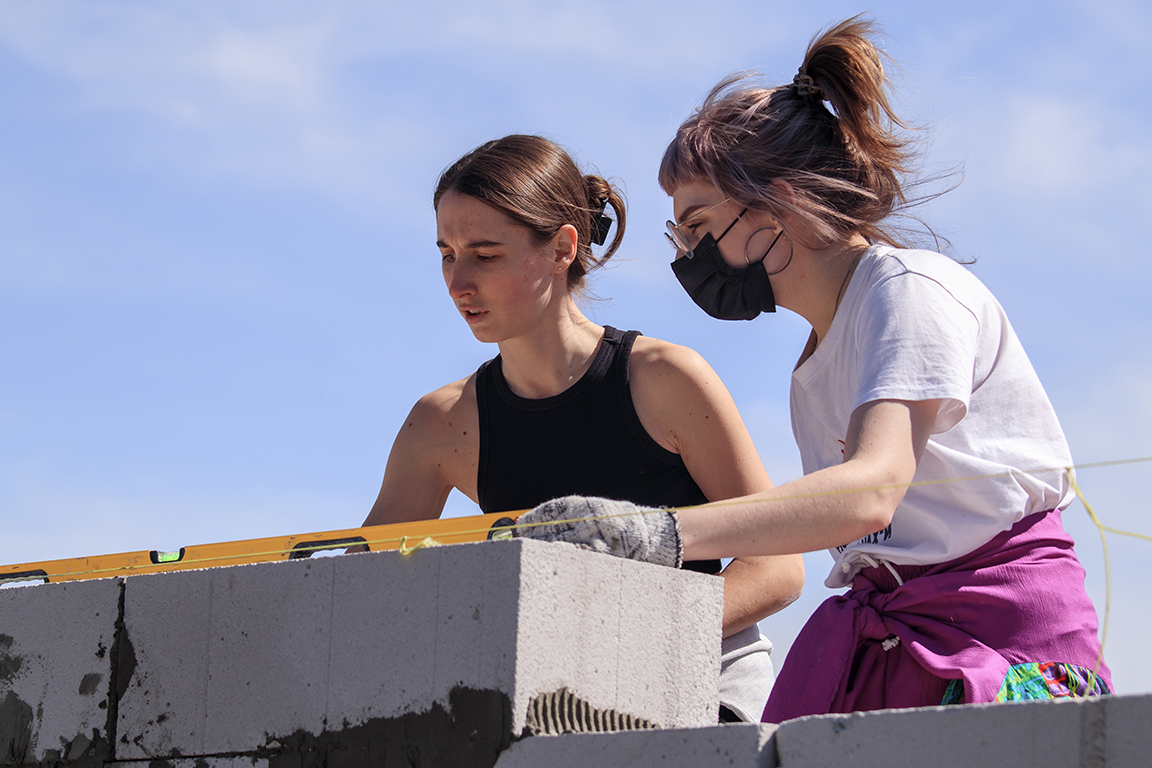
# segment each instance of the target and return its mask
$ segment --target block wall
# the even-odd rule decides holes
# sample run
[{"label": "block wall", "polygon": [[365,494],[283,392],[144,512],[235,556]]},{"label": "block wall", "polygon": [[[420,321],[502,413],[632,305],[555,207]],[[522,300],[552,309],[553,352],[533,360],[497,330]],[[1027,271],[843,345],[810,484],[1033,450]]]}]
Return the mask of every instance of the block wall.
[{"label": "block wall", "polygon": [[559,705],[605,722],[670,727],[712,724],[717,709],[722,580],[584,552],[571,546],[516,540],[423,549],[411,555],[383,552],[0,590],[0,766],[189,758],[278,760],[287,755],[393,763],[409,753],[459,752],[491,765],[497,754],[531,725],[530,712]]}]

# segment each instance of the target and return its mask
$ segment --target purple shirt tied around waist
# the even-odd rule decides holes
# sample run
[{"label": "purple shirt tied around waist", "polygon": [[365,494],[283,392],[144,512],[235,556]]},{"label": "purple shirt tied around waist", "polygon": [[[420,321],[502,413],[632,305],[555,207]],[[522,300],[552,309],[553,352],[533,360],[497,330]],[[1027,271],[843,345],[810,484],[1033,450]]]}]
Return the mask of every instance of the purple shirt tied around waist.
[{"label": "purple shirt tied around waist", "polygon": [[[1062,662],[1095,669],[1099,652],[1096,612],[1084,588],[1084,571],[1074,553],[1072,540],[1063,529],[1059,509],[1028,516],[975,551],[946,563],[920,568],[898,568],[905,576],[924,571],[899,587],[886,568],[871,568],[856,577],[851,591],[823,602],[794,641],[767,703],[762,721],[776,723],[805,715],[938,705],[950,679],[964,680],[964,703],[993,701],[1011,665],[1032,662]],[[1098,674],[1112,688],[1109,668],[1101,661]]]}]

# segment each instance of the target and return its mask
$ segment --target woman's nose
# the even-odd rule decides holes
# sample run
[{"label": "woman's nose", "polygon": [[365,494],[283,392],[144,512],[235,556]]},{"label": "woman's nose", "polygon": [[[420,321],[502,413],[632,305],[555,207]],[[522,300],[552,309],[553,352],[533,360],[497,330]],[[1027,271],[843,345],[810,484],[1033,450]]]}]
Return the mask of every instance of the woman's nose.
[{"label": "woman's nose", "polygon": [[475,293],[475,282],[471,273],[467,266],[456,260],[446,272],[445,277],[449,292],[455,300]]}]

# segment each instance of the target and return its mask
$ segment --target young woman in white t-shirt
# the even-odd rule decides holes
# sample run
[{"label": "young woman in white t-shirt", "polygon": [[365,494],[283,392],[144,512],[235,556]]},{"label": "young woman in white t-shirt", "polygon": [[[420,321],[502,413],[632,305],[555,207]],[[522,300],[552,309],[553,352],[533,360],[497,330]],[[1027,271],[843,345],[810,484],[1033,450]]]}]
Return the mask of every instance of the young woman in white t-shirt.
[{"label": "young woman in white t-shirt", "polygon": [[1100,658],[1095,611],[1083,588],[1083,573],[1059,517],[1072,498],[1064,471],[1073,461],[1052,406],[998,302],[964,267],[935,252],[908,249],[885,223],[907,203],[902,182],[910,150],[886,96],[887,82],[869,22],[857,16],[813,38],[794,82],[770,89],[736,76],[719,83],[678,131],[664,155],[659,178],[675,209],[667,234],[677,252],[672,268],[694,301],[714,318],[751,319],[780,305],[806,318],[813,330],[792,375],[791,416],[806,475],[797,480],[742,499],[668,512],[628,515],[630,504],[572,497],[547,503],[521,520],[556,524],[523,529],[523,535],[580,543],[617,554],[660,562],[669,549],[692,559],[830,550],[834,564],[825,584],[851,590],[822,604],[794,644],[764,713],[766,722],[826,712],[1106,693],[1111,675]]}]

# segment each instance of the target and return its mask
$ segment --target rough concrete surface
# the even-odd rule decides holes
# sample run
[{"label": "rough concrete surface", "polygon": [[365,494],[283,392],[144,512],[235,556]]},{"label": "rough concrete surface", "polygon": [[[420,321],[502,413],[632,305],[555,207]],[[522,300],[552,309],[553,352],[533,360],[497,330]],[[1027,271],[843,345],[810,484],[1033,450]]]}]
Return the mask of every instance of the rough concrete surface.
[{"label": "rough concrete surface", "polygon": [[329,739],[368,723],[386,724],[413,713],[441,711],[455,724],[461,715],[451,710],[450,692],[500,693],[510,701],[509,737],[521,733],[532,698],[565,688],[594,709],[611,709],[667,727],[711,723],[716,709],[722,586],[717,578],[621,560],[562,545],[516,540],[423,549],[409,556],[391,552],[130,577],[124,591],[124,625],[137,664],[119,705],[118,760],[247,753],[304,733]]},{"label": "rough concrete surface", "polygon": [[135,761],[119,762],[115,763],[116,768],[268,768],[269,764],[267,758],[250,756],[226,757],[181,758]]},{"label": "rough concrete surface", "polygon": [[[775,768],[776,764],[769,739],[777,727],[773,725],[736,724],[709,727],[609,734],[579,734],[526,738],[511,745],[497,761],[495,768],[596,768],[607,766],[624,768],[652,766],[662,768]],[[846,767],[852,763],[829,763]]]},{"label": "rough concrete surface", "polygon": [[0,766],[32,765],[66,759],[74,765],[101,765],[108,755],[114,724],[110,711],[116,697],[110,696],[121,586],[121,579],[106,579],[0,589]]},{"label": "rough concrete surface", "polygon": [[1146,768],[1152,764],[1152,695],[1082,699],[885,711],[800,718],[781,724],[773,739],[781,768],[822,768],[833,764],[858,768],[895,768],[930,765],[934,768],[969,768],[973,766],[1024,768]]},{"label": "rough concrete surface", "polygon": [[[716,722],[722,611],[722,581],[715,577],[669,569],[586,552],[565,545],[545,544],[551,551],[548,557],[525,558],[519,610],[518,668],[534,685],[518,688],[512,704],[516,717],[523,717],[531,697],[540,692],[554,692],[566,687],[579,699],[647,719],[661,727],[709,725]],[[614,680],[612,701],[605,700],[603,685]],[[521,732],[524,723],[517,719],[516,732]]]},{"label": "rough concrete surface", "polygon": [[[1135,696],[1121,696],[1102,701],[1106,733],[1104,748],[1106,764],[1112,768],[1152,765],[1152,693]],[[1084,729],[1086,718],[1082,718],[1081,722]]]},{"label": "rough concrete surface", "polygon": [[606,765],[633,768],[645,766],[709,768],[723,766],[744,766],[760,768],[826,768],[833,765],[855,768],[972,768],[1148,768],[1152,761],[1152,695],[994,705],[978,705],[807,717],[772,726],[740,725],[613,734],[589,734],[527,738],[512,744],[496,764],[496,768],[599,768]]},{"label": "rough concrete surface", "polygon": [[511,742],[510,711],[507,697],[498,692],[457,689],[451,691],[447,707],[436,703],[427,711],[406,713],[393,718],[374,718],[362,724],[316,734],[303,731],[271,739],[253,755],[205,755],[192,758],[175,757],[122,763],[118,765],[158,768],[336,768],[360,768],[366,766],[388,766],[394,768],[490,768]]}]

